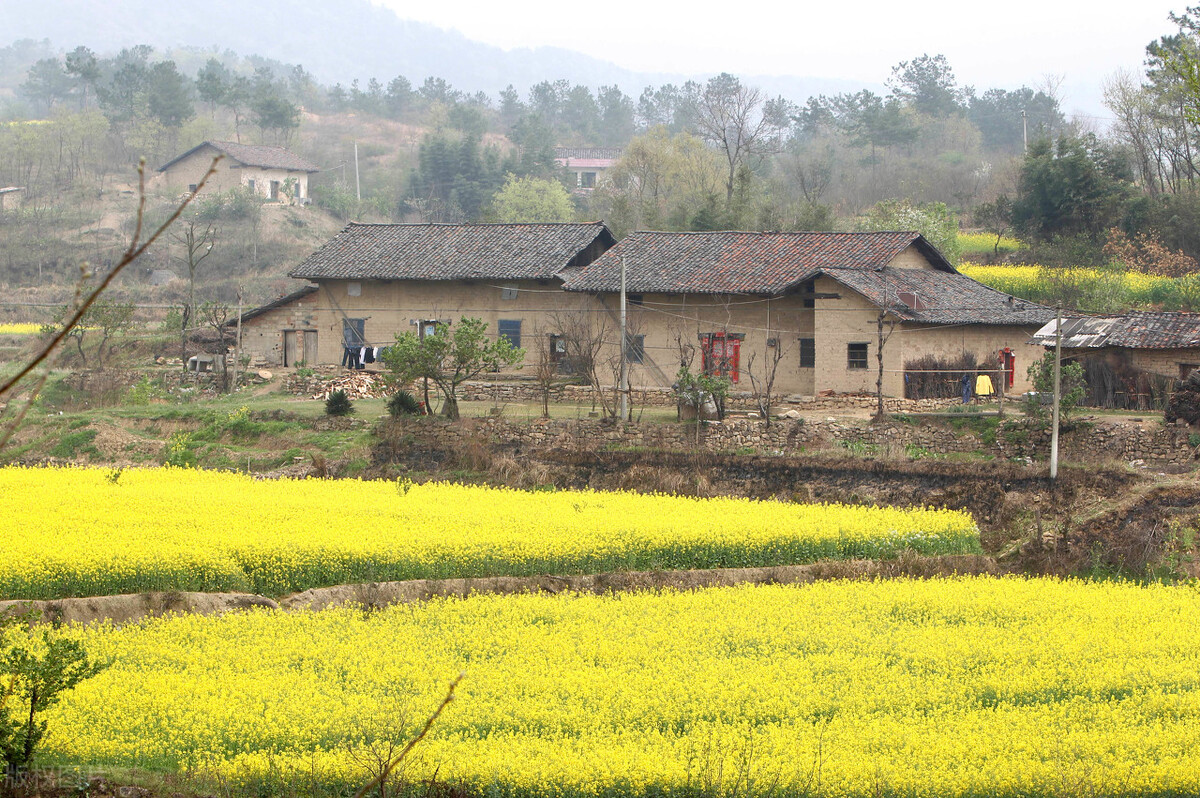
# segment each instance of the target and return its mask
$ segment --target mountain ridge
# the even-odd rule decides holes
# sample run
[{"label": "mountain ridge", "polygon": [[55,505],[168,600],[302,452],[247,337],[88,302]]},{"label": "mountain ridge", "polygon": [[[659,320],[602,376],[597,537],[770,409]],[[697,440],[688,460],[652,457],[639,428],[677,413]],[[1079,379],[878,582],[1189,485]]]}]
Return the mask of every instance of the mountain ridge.
[{"label": "mountain ridge", "polygon": [[[399,17],[395,12],[363,0],[344,0],[335,5],[307,0],[261,0],[252,4],[231,0],[212,0],[163,3],[152,0],[128,0],[102,6],[90,0],[15,0],[0,11],[0,30],[10,42],[21,39],[49,40],[56,49],[69,50],[81,44],[102,53],[146,43],[160,50],[176,47],[212,48],[215,55],[230,50],[244,56],[257,55],[291,64],[301,64],[321,82],[330,84],[377,78],[383,83],[400,74],[417,86],[428,76],[443,78],[455,88],[471,93],[482,91],[495,98],[509,83],[523,93],[539,81],[563,79],[586,86],[616,85],[636,100],[645,86],[705,79],[710,76],[629,71],[614,63],[558,47],[504,49],[470,40],[459,32]],[[800,103],[812,95],[883,87],[839,78],[768,75],[738,75],[743,81]]]}]

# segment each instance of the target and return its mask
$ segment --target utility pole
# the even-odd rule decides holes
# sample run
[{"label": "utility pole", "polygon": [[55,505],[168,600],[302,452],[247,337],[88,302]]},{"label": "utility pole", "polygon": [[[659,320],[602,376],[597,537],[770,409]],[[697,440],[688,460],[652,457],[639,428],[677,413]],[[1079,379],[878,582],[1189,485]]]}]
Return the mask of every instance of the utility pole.
[{"label": "utility pole", "polygon": [[620,297],[620,356],[619,417],[621,421],[627,421],[629,417],[629,385],[627,341],[627,293],[626,289],[627,273],[626,260],[622,256],[621,262]]},{"label": "utility pole", "polygon": [[1027,115],[1026,111],[1023,108],[1021,112],[1023,127],[1023,153],[1027,155],[1028,147]]},{"label": "utility pole", "polygon": [[358,150],[357,141],[354,141],[354,148],[355,171],[356,181],[356,200],[361,201],[360,179],[359,172]]},{"label": "utility pole", "polygon": [[1061,349],[1062,339],[1061,322],[1061,303],[1056,308],[1056,326],[1054,372],[1054,389],[1052,415],[1052,425],[1050,463],[1050,478],[1053,482],[1057,478],[1058,466],[1059,434],[1061,387]]},{"label": "utility pole", "polygon": [[236,331],[234,365],[231,392],[236,391],[238,382],[238,373],[240,366],[240,362],[242,347],[242,325],[243,303],[243,286],[239,285],[237,292],[237,298],[238,302]]}]

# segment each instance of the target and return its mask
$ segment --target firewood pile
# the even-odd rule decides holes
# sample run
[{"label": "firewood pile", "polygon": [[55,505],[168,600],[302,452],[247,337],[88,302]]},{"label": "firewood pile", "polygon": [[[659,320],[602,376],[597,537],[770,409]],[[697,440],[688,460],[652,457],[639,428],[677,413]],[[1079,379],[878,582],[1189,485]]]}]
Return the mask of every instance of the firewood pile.
[{"label": "firewood pile", "polygon": [[1200,422],[1200,369],[1191,372],[1188,377],[1181,382],[1178,388],[1169,398],[1165,411],[1165,420],[1169,423],[1175,423],[1180,419],[1189,424]]},{"label": "firewood pile", "polygon": [[323,389],[310,398],[324,400],[334,391],[342,389],[350,400],[373,398],[381,398],[388,395],[387,387],[383,379],[380,375],[369,373],[355,373],[325,381]]}]

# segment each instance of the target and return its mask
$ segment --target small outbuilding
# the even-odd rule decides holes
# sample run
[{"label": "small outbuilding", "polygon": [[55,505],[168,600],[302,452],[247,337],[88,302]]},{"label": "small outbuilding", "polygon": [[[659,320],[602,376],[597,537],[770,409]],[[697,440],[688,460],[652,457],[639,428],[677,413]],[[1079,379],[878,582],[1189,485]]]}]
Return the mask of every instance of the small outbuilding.
[{"label": "small outbuilding", "polygon": [[[1062,322],[1062,348],[1064,359],[1083,364],[1089,391],[1088,403],[1094,406],[1145,409],[1160,406],[1176,382],[1200,367],[1200,314],[1156,311],[1138,311],[1120,315],[1063,317]],[[1056,339],[1056,325],[1053,319],[1034,333],[1034,342],[1047,348],[1054,348]]]}]

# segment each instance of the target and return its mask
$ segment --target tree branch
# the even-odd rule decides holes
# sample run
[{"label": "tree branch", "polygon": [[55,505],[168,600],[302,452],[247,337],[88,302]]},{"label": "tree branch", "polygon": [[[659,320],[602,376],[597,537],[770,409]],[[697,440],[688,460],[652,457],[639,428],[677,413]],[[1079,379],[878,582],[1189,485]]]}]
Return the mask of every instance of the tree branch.
[{"label": "tree branch", "polygon": [[428,719],[419,734],[412,738],[400,753],[380,770],[380,773],[367,783],[355,794],[354,798],[362,798],[371,790],[387,780],[392,770],[400,764],[412,749],[424,739],[440,715],[453,700],[455,690],[466,674],[460,673],[450,684],[446,695],[441,703]]}]

